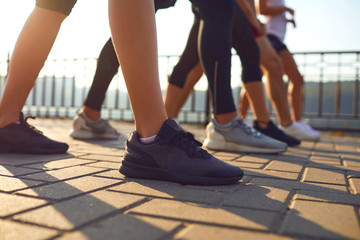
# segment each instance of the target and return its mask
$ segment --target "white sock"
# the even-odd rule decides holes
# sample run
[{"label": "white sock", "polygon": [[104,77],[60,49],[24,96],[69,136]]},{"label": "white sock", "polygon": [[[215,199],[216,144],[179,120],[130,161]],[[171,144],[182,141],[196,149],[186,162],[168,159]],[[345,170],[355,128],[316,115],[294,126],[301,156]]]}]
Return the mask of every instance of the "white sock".
[{"label": "white sock", "polygon": [[140,142],[143,143],[150,143],[154,141],[157,135],[155,135],[150,137],[144,138],[140,138]]}]

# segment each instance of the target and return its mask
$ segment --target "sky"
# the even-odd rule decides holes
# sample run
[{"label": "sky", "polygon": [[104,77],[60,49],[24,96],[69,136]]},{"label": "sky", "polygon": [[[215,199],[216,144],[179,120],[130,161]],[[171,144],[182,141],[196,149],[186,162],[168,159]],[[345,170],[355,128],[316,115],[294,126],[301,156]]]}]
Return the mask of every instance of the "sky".
[{"label": "sky", "polygon": [[[360,21],[360,0],[286,0],[288,6],[296,10],[295,16],[297,29],[289,25],[285,41],[290,50],[294,52],[305,51],[329,51],[360,50],[360,32],[357,25]],[[104,44],[110,36],[107,12],[107,0],[79,0],[71,14],[63,23],[57,39],[48,58],[96,58]],[[179,0],[174,7],[164,10],[159,10],[156,16],[158,40],[158,47],[159,55],[177,55],[181,54],[186,42],[188,34],[192,24],[193,18],[189,0]],[[36,0],[13,0],[0,2],[0,27],[1,31],[0,42],[0,61],[5,59],[12,50],[23,25],[34,6]]]}]

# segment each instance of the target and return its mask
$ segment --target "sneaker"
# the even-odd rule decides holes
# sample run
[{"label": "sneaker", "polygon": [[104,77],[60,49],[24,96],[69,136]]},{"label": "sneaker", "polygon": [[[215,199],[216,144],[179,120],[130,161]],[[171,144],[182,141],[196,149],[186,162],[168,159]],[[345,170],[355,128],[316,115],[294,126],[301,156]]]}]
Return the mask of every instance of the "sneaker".
[{"label": "sneaker", "polygon": [[205,139],[204,146],[209,149],[215,150],[240,152],[247,153],[278,153],[286,151],[287,147],[287,144],[271,138],[259,132],[250,126],[244,123],[244,122],[238,115],[226,126],[222,126],[213,118],[206,128],[207,138]]},{"label": "sneaker", "polygon": [[121,166],[119,171],[127,177],[134,178],[161,180],[194,185],[216,185],[233,183],[239,181],[243,176],[243,172],[240,168],[233,166],[218,159],[211,155],[201,147],[201,143],[195,140],[192,134],[181,131],[175,121],[168,119],[164,123],[157,136],[154,142],[147,144],[141,143],[139,133],[133,132],[127,141],[126,147]]},{"label": "sneaker", "polygon": [[321,132],[312,128],[311,126],[306,123],[302,120],[296,122],[299,124],[305,129],[313,133],[315,139],[317,137],[318,139],[316,140],[319,140],[321,136]]},{"label": "sneaker", "polygon": [[254,128],[260,132],[274,139],[284,142],[289,146],[295,146],[300,144],[302,142],[301,141],[297,139],[286,134],[278,128],[276,126],[272,121],[269,121],[267,128],[261,128],[258,123],[258,122],[254,120]]},{"label": "sneaker", "polygon": [[281,126],[278,127],[287,134],[291,136],[300,140],[304,140],[315,141],[319,140],[320,136],[317,134],[313,134],[315,133],[310,130],[305,128],[300,124],[298,122],[294,122],[289,126],[285,127]]},{"label": "sneaker", "polygon": [[91,139],[118,139],[120,135],[106,120],[100,118],[99,120],[95,121],[92,120],[88,118],[84,112],[80,113],[79,113],[74,117],[73,128],[70,132],[70,136],[76,139],[80,139],[84,140]]},{"label": "sneaker", "polygon": [[52,140],[43,135],[43,133],[34,127],[27,123],[28,118],[36,119],[34,116],[28,116],[24,118],[23,113],[20,113],[19,123],[13,123],[6,126],[0,129],[0,153],[19,153],[42,154],[49,154],[62,153],[66,152],[69,146],[65,143],[60,142]]}]

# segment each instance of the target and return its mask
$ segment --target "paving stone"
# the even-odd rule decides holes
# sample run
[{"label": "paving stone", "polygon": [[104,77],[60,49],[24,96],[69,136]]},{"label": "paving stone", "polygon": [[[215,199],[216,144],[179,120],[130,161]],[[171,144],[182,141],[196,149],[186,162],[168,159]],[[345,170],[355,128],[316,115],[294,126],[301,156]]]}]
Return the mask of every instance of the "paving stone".
[{"label": "paving stone", "polygon": [[293,238],[283,236],[269,233],[256,232],[252,231],[248,231],[235,229],[223,228],[212,226],[208,226],[196,224],[192,224],[175,236],[175,239],[181,240],[184,239],[210,240],[217,240],[221,239],[232,240],[246,239],[257,240],[289,240]]},{"label": "paving stone", "polygon": [[262,156],[252,155],[245,155],[241,157],[236,160],[236,162],[247,162],[254,163],[265,164],[269,162],[272,159],[267,156],[266,157]]},{"label": "paving stone", "polygon": [[75,156],[72,154],[68,153],[58,154],[44,155],[24,154],[10,154],[2,153],[0,156],[0,164],[3,165],[17,166],[26,165],[31,163],[44,162],[56,160],[69,158],[73,158]]},{"label": "paving stone", "polygon": [[303,162],[303,163],[308,162],[310,161],[308,157],[300,156],[295,156],[291,154],[289,154],[285,152],[285,153],[280,155],[276,155],[272,160],[277,160],[290,163],[292,162],[296,163]]},{"label": "paving stone", "polygon": [[338,171],[332,170],[328,170],[313,168],[306,168],[304,174],[304,181],[307,182],[315,182],[324,183],[335,184],[346,185],[345,177],[344,174]]},{"label": "paving stone", "polygon": [[0,193],[0,206],[1,204],[0,213],[0,217],[3,217],[11,215],[15,213],[43,205],[47,203],[46,201],[37,199],[19,196],[13,195],[12,194]]},{"label": "paving stone", "polygon": [[328,203],[323,203],[308,201],[295,201],[291,207],[287,217],[286,217],[282,232],[286,234],[299,234],[310,237],[326,239],[342,239],[346,238],[351,239],[360,239],[360,226],[353,206]]},{"label": "paving stone", "polygon": [[219,224],[223,226],[243,227],[251,229],[255,229],[268,230],[272,224],[279,216],[276,212],[268,212],[230,207],[224,207],[220,208],[202,205],[164,200],[155,199],[135,208],[130,211],[131,212],[140,213],[171,218],[179,221],[184,220],[215,224]]},{"label": "paving stone", "polygon": [[302,169],[303,167],[302,163],[291,163],[282,161],[274,160],[264,169],[267,170],[272,170],[279,171],[292,172],[299,173]]},{"label": "paving stone", "polygon": [[266,170],[248,169],[243,169],[245,176],[261,177],[268,178],[275,178],[293,180],[297,180],[299,173],[286,172],[280,171]]},{"label": "paving stone", "polygon": [[63,240],[74,239],[78,240],[99,239],[123,239],[130,240],[153,239],[161,239],[161,237],[165,235],[173,229],[174,229],[182,223],[174,221],[169,221],[160,219],[126,214],[120,214],[113,217],[107,219],[103,221],[94,223],[74,233],[66,234],[61,237],[56,239]]},{"label": "paving stone", "polygon": [[79,157],[80,159],[95,160],[110,161],[115,162],[119,164],[121,162],[121,158],[122,154],[121,156],[107,155],[91,154],[81,157]]},{"label": "paving stone", "polygon": [[355,167],[359,167],[360,169],[360,160],[346,160],[345,158],[344,163],[344,165],[346,166]]},{"label": "paving stone", "polygon": [[129,205],[142,199],[142,197],[111,192],[105,191],[100,191],[94,193],[79,197],[52,205],[14,216],[15,219],[34,223],[63,230],[70,230],[85,223],[93,221],[97,218],[108,214],[117,212],[119,209]]},{"label": "paving stone", "polygon": [[336,203],[354,205],[360,206],[360,195],[355,196],[350,194],[351,193],[333,193],[316,191],[300,190],[299,190],[295,196],[296,201],[297,200],[303,200],[320,201],[325,202]]},{"label": "paving stone", "polygon": [[53,161],[42,163],[38,163],[34,164],[26,165],[26,168],[32,168],[46,170],[54,170],[69,167],[80,165],[89,164],[87,163],[92,163],[95,161],[84,160],[76,158],[68,158],[70,159],[65,159]]},{"label": "paving stone", "polygon": [[120,166],[120,162],[112,162],[104,161],[101,161],[97,162],[85,165],[88,167],[100,168],[105,169],[109,169],[118,170]]},{"label": "paving stone", "polygon": [[162,181],[144,180],[138,180],[135,182],[128,182],[124,184],[110,188],[109,190],[113,191],[117,191],[123,193],[128,193],[151,197],[170,198],[179,201],[186,201],[194,202],[213,203],[218,202],[224,198],[224,193],[214,191],[204,190],[197,188],[193,189],[180,184]]},{"label": "paving stone", "polygon": [[19,191],[17,193],[33,196],[46,199],[59,200],[84,193],[85,192],[91,191],[113,185],[114,184],[121,183],[121,181],[115,179],[103,178],[97,178],[90,176],[85,176],[87,177],[78,178],[70,180],[47,185]]},{"label": "paving stone", "polygon": [[205,186],[187,185],[185,186],[186,188],[191,189],[205,190],[215,192],[219,192],[229,194],[234,193],[235,191],[243,186],[243,184],[242,182],[246,180],[248,177],[245,176],[242,180],[236,183],[226,185],[212,186]]},{"label": "paving stone", "polygon": [[307,165],[310,166],[314,166],[314,167],[316,166],[320,168],[329,168],[329,166],[340,167],[342,166],[341,160],[340,159],[334,160],[336,161],[332,160],[331,161],[320,159],[312,159],[311,162],[313,162]]},{"label": "paving stone", "polygon": [[354,194],[358,194],[359,196],[360,192],[360,178],[350,178],[349,181],[350,186],[353,191]]},{"label": "paving stone", "polygon": [[258,169],[262,169],[264,166],[264,164],[260,163],[254,163],[244,162],[232,161],[231,163],[232,165],[237,166],[241,168]]},{"label": "paving stone", "polygon": [[22,224],[15,222],[7,220],[1,220],[0,218],[0,236],[1,240],[17,240],[24,239],[29,240],[48,239],[58,234],[58,232],[54,230],[39,227],[25,224]]},{"label": "paving stone", "polygon": [[40,181],[26,180],[21,180],[17,178],[12,177],[0,176],[0,191],[9,192],[15,191],[26,188],[36,186],[40,184],[41,184],[45,183]]},{"label": "paving stone", "polygon": [[241,207],[245,207],[257,209],[262,210],[276,211],[280,211],[284,206],[285,201],[290,192],[291,191],[287,190],[265,186],[259,186],[252,184],[248,184],[241,188],[224,201],[222,205],[226,206]]},{"label": "paving stone", "polygon": [[102,171],[102,169],[98,169],[84,166],[73,166],[75,167],[63,168],[65,169],[52,170],[34,174],[27,175],[21,178],[35,180],[39,180],[51,182],[57,182],[55,181],[65,180],[70,178],[79,177],[84,175],[88,175],[93,174],[97,172]]},{"label": "paving stone", "polygon": [[99,177],[112,178],[120,180],[120,179],[123,180],[125,179],[125,176],[121,174],[120,173],[118,169],[114,170],[110,170],[105,172],[97,173],[92,176],[97,177]]},{"label": "paving stone", "polygon": [[325,184],[305,182],[301,182],[286,180],[277,179],[255,178],[249,182],[260,186],[267,186],[274,187],[282,189],[299,189],[315,191],[327,192],[338,193],[346,193],[348,192],[346,186],[338,185]]},{"label": "paving stone", "polygon": [[0,175],[7,176],[18,176],[35,173],[42,172],[43,172],[43,170],[37,169],[32,169],[20,167],[8,166],[0,165]]}]

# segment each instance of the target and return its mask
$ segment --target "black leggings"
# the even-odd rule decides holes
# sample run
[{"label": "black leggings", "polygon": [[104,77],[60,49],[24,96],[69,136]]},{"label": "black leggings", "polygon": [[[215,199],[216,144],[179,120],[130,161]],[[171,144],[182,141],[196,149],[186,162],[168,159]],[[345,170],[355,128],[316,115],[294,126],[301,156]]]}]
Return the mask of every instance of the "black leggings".
[{"label": "black leggings", "polygon": [[[242,69],[242,79],[243,83],[258,81],[261,81],[262,75],[260,67],[260,54],[259,49],[253,35],[250,24],[245,15],[239,7],[235,5],[234,13],[234,17],[232,41],[232,45],[241,59]],[[198,14],[194,11],[194,22],[189,34],[187,43],[183,53],[180,57],[178,62],[175,66],[172,73],[169,78],[169,83],[170,83],[183,89],[187,76],[191,70],[195,67],[199,60],[199,57],[197,51],[198,44],[197,40],[200,21]]]}]

